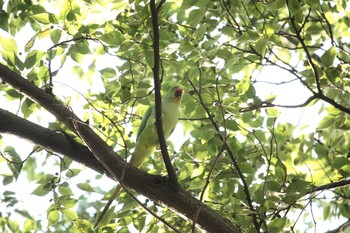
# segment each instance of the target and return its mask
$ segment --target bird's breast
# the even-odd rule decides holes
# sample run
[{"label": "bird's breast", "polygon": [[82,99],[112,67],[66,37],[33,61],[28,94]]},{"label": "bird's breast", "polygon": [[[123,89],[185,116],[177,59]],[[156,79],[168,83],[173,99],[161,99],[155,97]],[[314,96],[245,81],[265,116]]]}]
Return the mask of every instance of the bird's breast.
[{"label": "bird's breast", "polygon": [[179,105],[176,103],[170,102],[172,103],[167,103],[163,104],[162,109],[163,107],[163,121],[162,119],[164,135],[166,139],[168,138],[176,126],[178,119],[178,109]]}]

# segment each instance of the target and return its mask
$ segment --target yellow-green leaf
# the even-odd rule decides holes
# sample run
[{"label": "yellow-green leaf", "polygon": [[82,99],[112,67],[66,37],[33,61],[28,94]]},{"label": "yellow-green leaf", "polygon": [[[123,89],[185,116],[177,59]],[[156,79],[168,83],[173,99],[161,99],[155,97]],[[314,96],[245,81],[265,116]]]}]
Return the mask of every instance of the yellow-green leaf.
[{"label": "yellow-green leaf", "polygon": [[78,217],[77,213],[75,211],[68,209],[67,209],[63,211],[64,216],[68,218],[68,219],[73,221],[77,219]]},{"label": "yellow-green leaf", "polygon": [[18,49],[16,41],[12,38],[7,38],[0,36],[0,44],[3,49],[4,50],[10,52],[12,52],[17,53]]},{"label": "yellow-green leaf", "polygon": [[51,13],[41,13],[37,14],[30,16],[35,20],[40,23],[47,24],[48,24],[52,23],[57,24],[57,20],[55,16]]},{"label": "yellow-green leaf", "polygon": [[54,211],[50,211],[48,215],[48,225],[50,226],[58,222],[60,215],[59,211],[57,210],[52,210]]},{"label": "yellow-green leaf", "polygon": [[89,185],[91,184],[85,183],[81,183],[77,184],[77,187],[84,191],[90,192],[94,192],[95,190]]},{"label": "yellow-green leaf", "polygon": [[259,39],[256,43],[254,47],[259,54],[263,57],[265,54],[267,46],[267,41],[268,41],[267,37],[263,37]]},{"label": "yellow-green leaf", "polygon": [[273,117],[278,117],[280,113],[278,109],[276,108],[270,108],[266,109],[266,114],[267,112],[268,116]]},{"label": "yellow-green leaf", "polygon": [[337,51],[336,50],[334,47],[332,47],[326,51],[321,57],[321,60],[324,65],[327,66],[327,67],[332,65],[336,56]]}]

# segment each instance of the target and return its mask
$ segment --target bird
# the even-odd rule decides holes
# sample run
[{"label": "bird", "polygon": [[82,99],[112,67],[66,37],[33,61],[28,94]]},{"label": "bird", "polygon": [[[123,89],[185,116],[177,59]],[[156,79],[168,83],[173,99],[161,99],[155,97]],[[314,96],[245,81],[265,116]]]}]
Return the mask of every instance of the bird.
[{"label": "bird", "polygon": [[[147,157],[151,155],[156,149],[159,143],[158,138],[157,130],[155,124],[155,105],[149,107],[142,118],[142,120],[137,132],[135,148],[131,158],[129,162],[133,167],[139,168]],[[172,134],[177,124],[179,115],[179,110],[184,92],[183,87],[179,86],[173,86],[162,99],[162,103],[161,107],[162,113],[162,121],[164,137],[166,139]],[[118,195],[121,189],[121,185],[117,185],[110,198],[103,210],[97,217],[94,225],[94,229],[96,229],[100,223],[113,201]]]}]

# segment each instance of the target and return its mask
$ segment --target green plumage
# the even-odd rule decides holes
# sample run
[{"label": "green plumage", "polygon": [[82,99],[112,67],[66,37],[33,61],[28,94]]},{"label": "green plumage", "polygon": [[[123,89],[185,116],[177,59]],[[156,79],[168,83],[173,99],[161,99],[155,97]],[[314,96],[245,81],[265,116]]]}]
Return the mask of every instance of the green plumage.
[{"label": "green plumage", "polygon": [[[137,167],[141,166],[146,157],[150,156],[155,150],[158,144],[158,137],[155,124],[155,107],[151,105],[147,110],[143,117],[137,133],[135,149],[130,162],[133,166]],[[179,109],[184,91],[181,87],[177,86],[170,89],[166,95],[162,99],[162,121],[164,136],[166,140],[170,135],[171,135],[175,128],[178,121]],[[121,189],[121,185],[117,185],[117,186],[108,202],[101,213],[99,214],[93,228],[96,228],[101,221],[109,208],[111,204],[118,194]]]},{"label": "green plumage", "polygon": [[[150,156],[155,150],[158,144],[158,137],[155,125],[155,107],[151,105],[147,110],[142,119],[137,135],[135,150],[131,160],[130,161],[131,164],[136,167],[140,167],[146,157]],[[183,91],[182,87],[172,87],[168,92],[162,99],[162,119],[163,129],[165,140],[169,137],[174,130],[178,121],[179,109],[182,97]]]}]

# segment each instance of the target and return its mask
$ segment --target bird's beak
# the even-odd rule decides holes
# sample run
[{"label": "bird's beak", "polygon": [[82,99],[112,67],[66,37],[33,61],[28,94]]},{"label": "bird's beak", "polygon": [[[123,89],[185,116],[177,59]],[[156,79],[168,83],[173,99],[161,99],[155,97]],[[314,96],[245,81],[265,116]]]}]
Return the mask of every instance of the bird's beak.
[{"label": "bird's beak", "polygon": [[184,92],[184,89],[180,87],[178,87],[177,89],[176,87],[175,94],[175,98],[177,101],[181,100],[182,96]]}]

